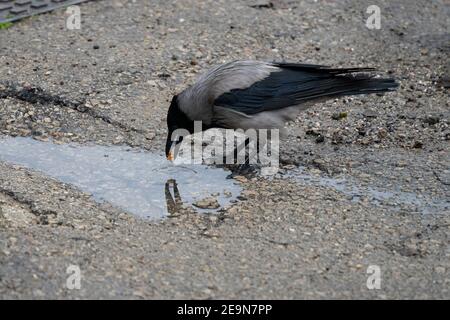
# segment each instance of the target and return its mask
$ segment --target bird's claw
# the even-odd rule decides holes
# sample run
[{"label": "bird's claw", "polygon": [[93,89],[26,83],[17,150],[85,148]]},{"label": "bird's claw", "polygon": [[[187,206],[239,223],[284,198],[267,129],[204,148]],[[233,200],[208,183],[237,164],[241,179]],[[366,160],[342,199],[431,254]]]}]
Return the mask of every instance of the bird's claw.
[{"label": "bird's claw", "polygon": [[226,177],[228,178],[226,179],[231,179],[237,176],[253,177],[257,174],[259,170],[259,166],[252,164],[240,164],[231,169],[232,173]]}]

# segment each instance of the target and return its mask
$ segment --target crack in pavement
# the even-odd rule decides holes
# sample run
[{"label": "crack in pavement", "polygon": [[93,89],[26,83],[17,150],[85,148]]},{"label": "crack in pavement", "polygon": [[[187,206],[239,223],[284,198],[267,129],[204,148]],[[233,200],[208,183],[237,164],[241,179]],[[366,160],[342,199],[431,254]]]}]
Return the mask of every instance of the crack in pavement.
[{"label": "crack in pavement", "polygon": [[[57,217],[59,215],[58,211],[50,208],[45,208],[46,204],[43,205],[38,203],[35,199],[31,199],[21,192],[14,191],[13,189],[7,188],[1,185],[1,179],[0,182],[0,193],[6,195],[11,199],[24,206],[38,219],[35,223],[42,225],[49,225],[49,216]],[[91,200],[95,203],[95,207],[109,216],[109,221],[113,223],[118,220],[117,216],[121,213],[127,213],[119,208],[117,208],[111,205],[107,208],[104,207],[104,204],[97,202],[90,198],[88,199]]]},{"label": "crack in pavement", "polygon": [[39,219],[38,223],[40,224],[44,224],[46,223],[42,221],[43,213],[35,209],[33,205],[33,201],[26,199],[19,193],[0,187],[0,193],[4,194],[5,195],[14,201],[27,208],[31,214],[32,214]]},{"label": "crack in pavement", "polygon": [[44,105],[52,105],[69,108],[78,112],[87,114],[95,119],[99,119],[115,127],[127,132],[132,131],[141,134],[145,134],[146,131],[129,126],[95,110],[86,106],[86,99],[79,101],[71,101],[59,95],[53,95],[48,93],[40,87],[34,86],[24,86],[8,81],[0,81],[0,99],[13,98],[29,103],[33,105],[39,104]]}]

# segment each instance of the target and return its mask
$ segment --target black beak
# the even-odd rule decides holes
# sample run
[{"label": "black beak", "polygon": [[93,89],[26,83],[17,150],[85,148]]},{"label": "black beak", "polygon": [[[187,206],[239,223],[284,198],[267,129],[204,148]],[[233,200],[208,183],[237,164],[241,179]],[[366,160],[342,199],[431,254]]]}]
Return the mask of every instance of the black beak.
[{"label": "black beak", "polygon": [[170,130],[167,137],[165,150],[166,156],[168,160],[173,161],[177,154],[177,150],[178,152],[177,146],[179,146],[183,139],[183,136],[176,136],[175,139],[177,140],[172,140],[172,134],[174,130]]},{"label": "black beak", "polygon": [[173,148],[171,147],[175,144],[174,143],[171,139],[171,136],[172,134],[173,133],[169,132],[167,137],[165,150],[166,156],[168,160],[173,161],[174,159]]}]

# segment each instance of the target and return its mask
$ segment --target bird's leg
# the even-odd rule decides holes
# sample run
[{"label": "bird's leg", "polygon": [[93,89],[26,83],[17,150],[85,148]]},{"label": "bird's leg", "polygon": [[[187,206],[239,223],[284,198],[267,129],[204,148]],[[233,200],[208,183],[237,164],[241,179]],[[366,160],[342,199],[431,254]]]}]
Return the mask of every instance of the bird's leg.
[{"label": "bird's leg", "polygon": [[[257,173],[258,169],[258,163],[259,145],[257,137],[254,141],[255,145],[256,143],[256,148],[250,146],[251,140],[250,138],[246,138],[245,142],[238,146],[234,150],[234,158],[236,161],[237,166],[232,170],[232,174],[229,175],[228,178],[232,178],[236,176],[244,176],[253,175]],[[238,157],[239,153],[241,152],[244,147],[245,151],[244,163],[238,163],[239,158]]]}]

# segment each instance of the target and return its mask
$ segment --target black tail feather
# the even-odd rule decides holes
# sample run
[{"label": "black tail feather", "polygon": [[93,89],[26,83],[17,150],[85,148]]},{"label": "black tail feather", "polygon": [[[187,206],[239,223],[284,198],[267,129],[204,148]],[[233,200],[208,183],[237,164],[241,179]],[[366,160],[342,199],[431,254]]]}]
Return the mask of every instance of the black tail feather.
[{"label": "black tail feather", "polygon": [[[332,85],[328,87],[326,85],[325,87],[328,91],[328,95],[334,95],[333,90],[336,95],[353,95],[375,93],[379,93],[389,91],[394,91],[398,87],[398,83],[394,79],[386,78],[361,77],[345,76],[340,76],[335,78],[336,82],[334,86]],[[318,85],[320,86],[320,82]]]},{"label": "black tail feather", "polygon": [[333,68],[329,66],[321,65],[308,64],[292,63],[288,63],[278,62],[273,64],[278,67],[300,71],[324,73],[329,74],[344,74],[360,72],[369,72],[376,71],[376,68],[366,67],[340,68]]}]

